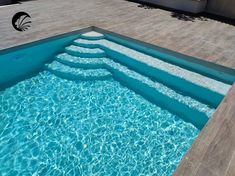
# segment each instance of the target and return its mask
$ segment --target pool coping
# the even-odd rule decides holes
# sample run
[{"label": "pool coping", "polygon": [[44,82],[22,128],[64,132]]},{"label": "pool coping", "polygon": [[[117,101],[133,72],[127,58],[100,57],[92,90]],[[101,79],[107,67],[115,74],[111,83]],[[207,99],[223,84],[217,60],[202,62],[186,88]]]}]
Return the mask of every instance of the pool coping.
[{"label": "pool coping", "polygon": [[[176,176],[181,175],[179,176],[200,175],[204,176],[209,175],[222,175],[231,176],[235,174],[235,119],[235,104],[232,99],[235,99],[235,82],[227,94],[214,113],[199,135],[195,140],[175,171],[174,174]],[[205,66],[220,70],[230,74],[234,74],[234,69],[226,67],[213,63],[179,53],[144,42],[137,40],[115,33],[93,26],[89,26],[91,27],[84,28],[70,32],[39,40],[6,49],[0,50],[0,55],[5,53],[17,49],[21,49],[33,44],[34,45],[44,42],[48,40],[64,37],[69,35],[78,34],[84,33],[92,30],[103,33],[114,35],[147,47],[171,54],[175,55],[189,61],[205,65]],[[226,146],[228,150],[224,150],[225,146]]]}]

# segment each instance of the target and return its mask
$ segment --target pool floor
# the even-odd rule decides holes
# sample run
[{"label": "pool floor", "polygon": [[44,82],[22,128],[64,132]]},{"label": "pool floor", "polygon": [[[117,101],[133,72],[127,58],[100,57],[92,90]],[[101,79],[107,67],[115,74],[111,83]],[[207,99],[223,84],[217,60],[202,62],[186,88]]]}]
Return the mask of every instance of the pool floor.
[{"label": "pool floor", "polygon": [[187,123],[177,116],[151,103],[142,97],[111,78],[106,80],[98,81],[71,81],[59,78],[47,71],[43,71],[36,76],[21,82],[5,90],[0,92],[0,175],[85,175],[145,175],[152,175],[167,176],[171,175],[190,146],[200,131],[191,124]]}]

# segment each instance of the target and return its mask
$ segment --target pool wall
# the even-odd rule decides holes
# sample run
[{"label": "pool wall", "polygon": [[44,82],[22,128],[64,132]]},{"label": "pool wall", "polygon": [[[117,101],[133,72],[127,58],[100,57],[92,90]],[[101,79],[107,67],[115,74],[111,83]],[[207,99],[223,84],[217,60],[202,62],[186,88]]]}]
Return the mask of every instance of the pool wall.
[{"label": "pool wall", "polygon": [[[44,39],[3,50],[0,51],[0,89],[7,87],[19,81],[24,79],[30,75],[36,73],[42,69],[44,63],[50,61],[48,60],[54,59],[54,55],[59,52],[67,45],[75,39],[79,37],[80,34],[90,31],[96,31],[104,34],[107,39],[144,53],[149,55],[160,59],[167,62],[201,74],[212,78],[225,83],[232,84],[235,80],[235,70],[230,68],[225,67],[196,58],[188,56],[163,48],[156,46],[143,42],[121,35],[105,30],[92,26],[86,28],[59,35]],[[218,103],[214,104],[218,106]]]},{"label": "pool wall", "polygon": [[42,69],[44,64],[50,60],[54,58],[55,54],[59,52],[67,45],[75,39],[79,37],[80,34],[91,30],[91,26],[87,28],[68,33],[48,38],[37,41],[31,43],[25,44],[7,49],[5,49],[0,51],[0,90],[10,86],[15,83],[37,73]]}]

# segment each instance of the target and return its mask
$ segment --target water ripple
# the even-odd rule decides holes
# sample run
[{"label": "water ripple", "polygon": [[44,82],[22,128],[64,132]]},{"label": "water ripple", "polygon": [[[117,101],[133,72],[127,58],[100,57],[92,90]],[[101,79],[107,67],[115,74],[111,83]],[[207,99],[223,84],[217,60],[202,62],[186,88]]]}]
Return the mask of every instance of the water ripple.
[{"label": "water ripple", "polygon": [[0,92],[0,175],[85,175],[152,175],[167,176],[172,174],[181,159],[199,132],[193,125],[185,122],[178,117],[159,107],[149,102],[139,95],[121,85],[112,79],[103,81],[78,82],[65,80],[59,78],[47,72],[43,72],[38,75],[27,80],[23,81],[12,87]]}]

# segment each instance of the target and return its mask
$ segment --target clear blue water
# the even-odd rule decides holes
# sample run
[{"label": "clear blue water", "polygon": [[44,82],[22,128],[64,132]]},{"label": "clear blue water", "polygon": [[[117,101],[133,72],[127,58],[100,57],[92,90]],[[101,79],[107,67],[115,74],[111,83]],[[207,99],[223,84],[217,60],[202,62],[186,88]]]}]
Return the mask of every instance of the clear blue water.
[{"label": "clear blue water", "polygon": [[171,175],[190,146],[200,131],[191,124],[184,121],[179,117],[151,103],[139,95],[112,79],[97,81],[71,81],[59,78],[48,72],[44,71],[36,76],[21,82],[5,90],[0,92],[0,175],[74,175],[152,175],[167,176]]}]

